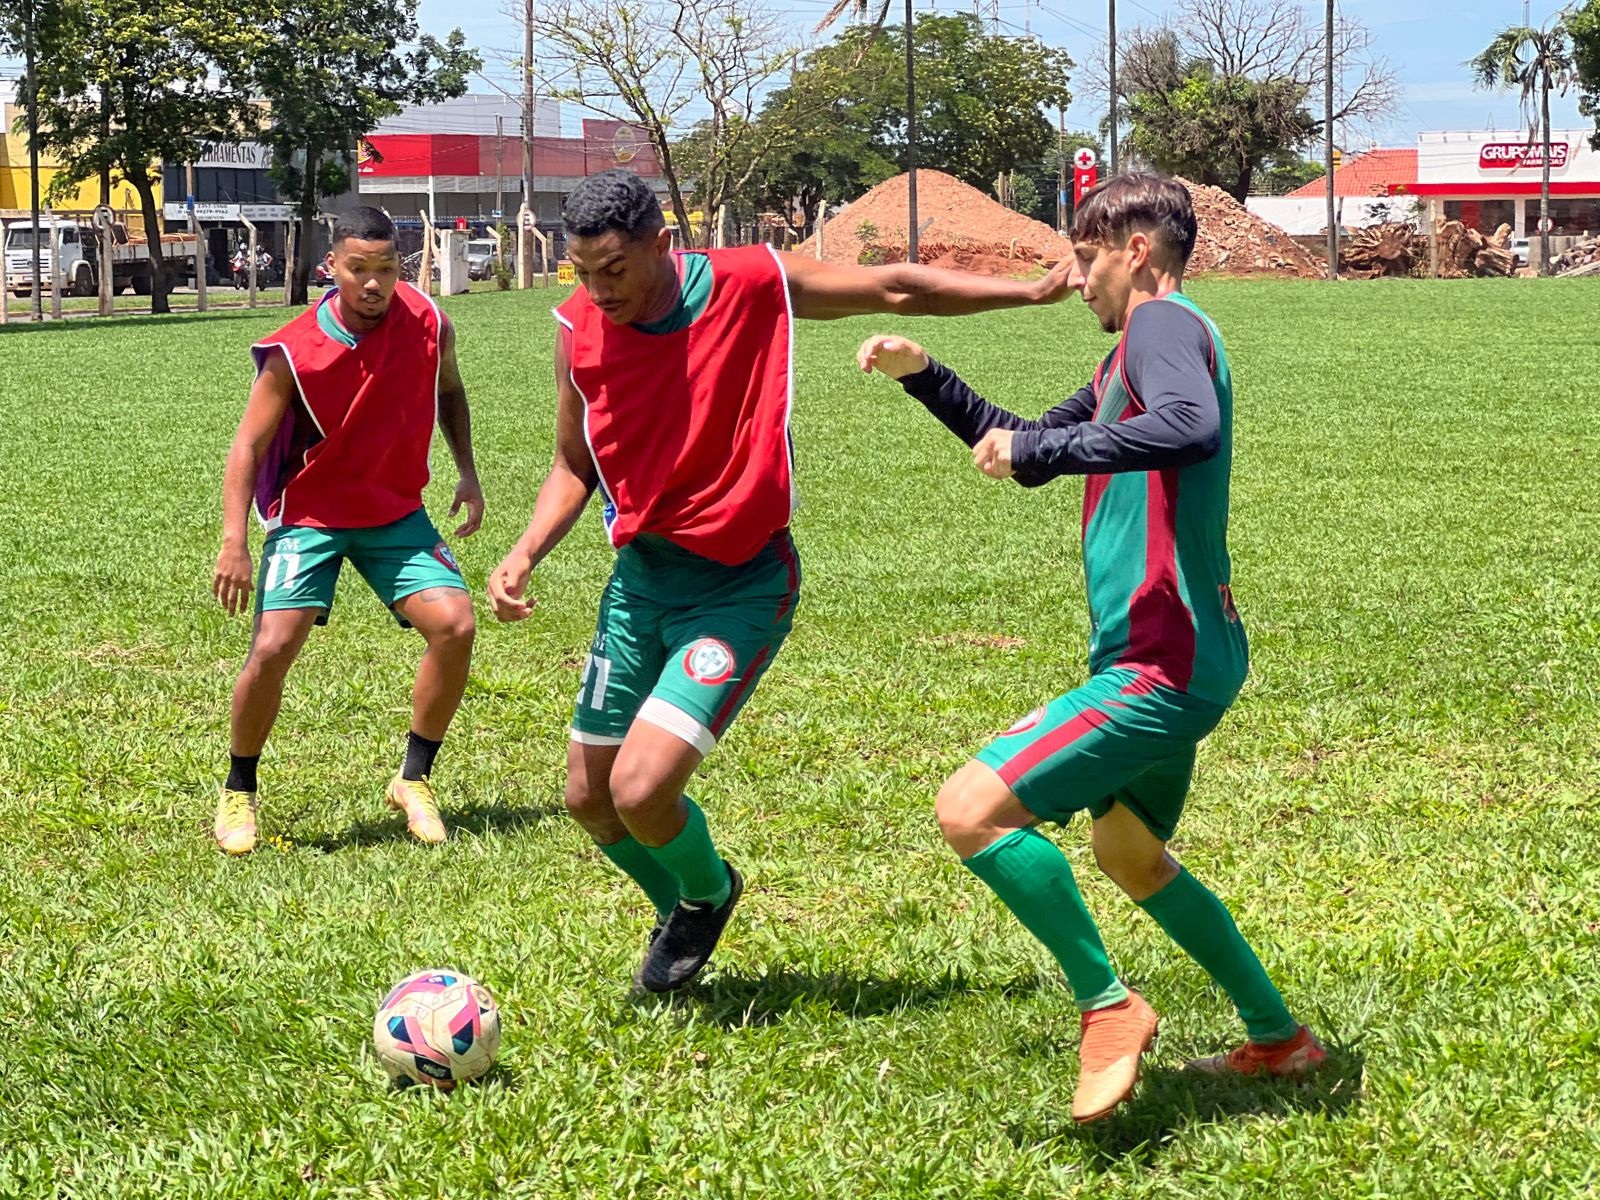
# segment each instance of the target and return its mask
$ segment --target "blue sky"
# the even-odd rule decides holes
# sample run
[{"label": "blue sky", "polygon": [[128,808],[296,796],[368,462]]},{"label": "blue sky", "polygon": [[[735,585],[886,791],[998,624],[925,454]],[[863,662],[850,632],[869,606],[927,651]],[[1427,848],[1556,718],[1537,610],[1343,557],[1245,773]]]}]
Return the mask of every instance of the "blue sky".
[{"label": "blue sky", "polygon": [[[1474,90],[1461,64],[1482,49],[1500,28],[1522,22],[1522,0],[1342,0],[1342,12],[1370,28],[1403,85],[1401,102],[1393,117],[1379,128],[1350,134],[1350,144],[1412,145],[1419,130],[1521,127],[1516,98]],[[1064,47],[1079,63],[1074,90],[1080,97],[1067,112],[1070,125],[1090,128],[1102,115],[1097,104],[1083,94],[1087,65],[1106,37],[1107,0],[1000,0],[1002,32],[1019,35],[1028,29],[1052,45]],[[492,53],[520,45],[520,27],[505,12],[508,0],[422,0],[419,16],[425,29],[441,34],[457,26],[486,54],[485,74],[514,91],[515,78]],[[1156,23],[1177,5],[1166,0],[1117,0],[1119,28]],[[806,35],[827,6],[824,0],[775,0],[778,10],[791,14],[796,29]],[[1552,118],[1557,124],[1583,128],[1574,97],[1552,102]],[[918,10],[970,11],[970,2],[916,0]],[[1545,0],[1534,0],[1529,7],[1535,25],[1543,22],[1563,5]],[[1323,4],[1306,0],[1307,11],[1320,21]],[[473,90],[491,90],[489,82],[479,79]],[[575,126],[576,111],[566,113],[568,125]]]}]

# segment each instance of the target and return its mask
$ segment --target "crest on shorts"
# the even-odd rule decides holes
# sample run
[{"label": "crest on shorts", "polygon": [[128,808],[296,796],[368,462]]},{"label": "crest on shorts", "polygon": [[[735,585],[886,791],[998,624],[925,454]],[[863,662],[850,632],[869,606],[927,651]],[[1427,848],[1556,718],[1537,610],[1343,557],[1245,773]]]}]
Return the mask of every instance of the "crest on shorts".
[{"label": "crest on shorts", "polygon": [[735,668],[735,657],[731,647],[716,638],[703,638],[688,647],[683,660],[683,669],[689,677],[699,683],[713,686],[726,682],[733,675]]},{"label": "crest on shorts", "polygon": [[1002,736],[1010,736],[1026,732],[1036,727],[1044,719],[1047,710],[1046,706],[1041,705],[1008,728]]},{"label": "crest on shorts", "polygon": [[450,548],[441,540],[433,549],[433,556],[445,566],[460,575],[460,568]]}]

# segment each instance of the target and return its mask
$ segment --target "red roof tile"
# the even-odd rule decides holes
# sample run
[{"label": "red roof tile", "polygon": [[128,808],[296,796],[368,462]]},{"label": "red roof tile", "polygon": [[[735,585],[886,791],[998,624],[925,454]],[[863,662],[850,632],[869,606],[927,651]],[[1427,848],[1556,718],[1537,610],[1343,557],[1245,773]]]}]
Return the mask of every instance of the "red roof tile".
[{"label": "red roof tile", "polygon": [[[1340,197],[1387,195],[1391,184],[1415,184],[1418,180],[1418,151],[1414,148],[1401,149],[1374,149],[1347,160],[1334,171],[1335,195]],[[1326,175],[1289,193],[1293,197],[1313,197],[1325,195]]]}]

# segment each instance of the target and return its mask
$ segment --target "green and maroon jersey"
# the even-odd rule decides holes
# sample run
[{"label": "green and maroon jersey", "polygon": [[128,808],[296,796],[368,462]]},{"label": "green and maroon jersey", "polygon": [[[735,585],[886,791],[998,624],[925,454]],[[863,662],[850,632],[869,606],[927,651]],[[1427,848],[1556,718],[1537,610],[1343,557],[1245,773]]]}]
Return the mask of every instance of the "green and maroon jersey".
[{"label": "green and maroon jersey", "polygon": [[1082,528],[1084,570],[1093,629],[1089,651],[1093,672],[1131,667],[1148,683],[1226,705],[1236,697],[1248,669],[1246,634],[1233,604],[1227,543],[1233,396],[1229,363],[1216,327],[1186,295],[1173,293],[1137,307],[1117,345],[1101,364],[1092,383],[1036,420],[1021,418],[984,400],[941,363],[900,382],[970,446],[994,428],[1013,430],[1012,459],[1017,482],[1034,487],[1062,474],[1086,475]]}]

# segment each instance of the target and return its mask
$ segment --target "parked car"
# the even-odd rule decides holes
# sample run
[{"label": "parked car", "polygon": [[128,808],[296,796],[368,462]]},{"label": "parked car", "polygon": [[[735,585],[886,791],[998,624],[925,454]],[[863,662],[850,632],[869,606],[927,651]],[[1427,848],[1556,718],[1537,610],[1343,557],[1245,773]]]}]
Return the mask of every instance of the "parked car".
[{"label": "parked car", "polygon": [[1507,247],[1514,257],[1516,265],[1520,267],[1525,267],[1529,265],[1531,252],[1531,246],[1530,237],[1512,237]]},{"label": "parked car", "polygon": [[469,280],[487,280],[494,274],[497,245],[495,238],[474,238],[467,241],[466,248]]},{"label": "parked car", "polygon": [[317,261],[313,271],[313,281],[315,286],[324,287],[332,287],[337,285],[332,271],[325,258]]}]

